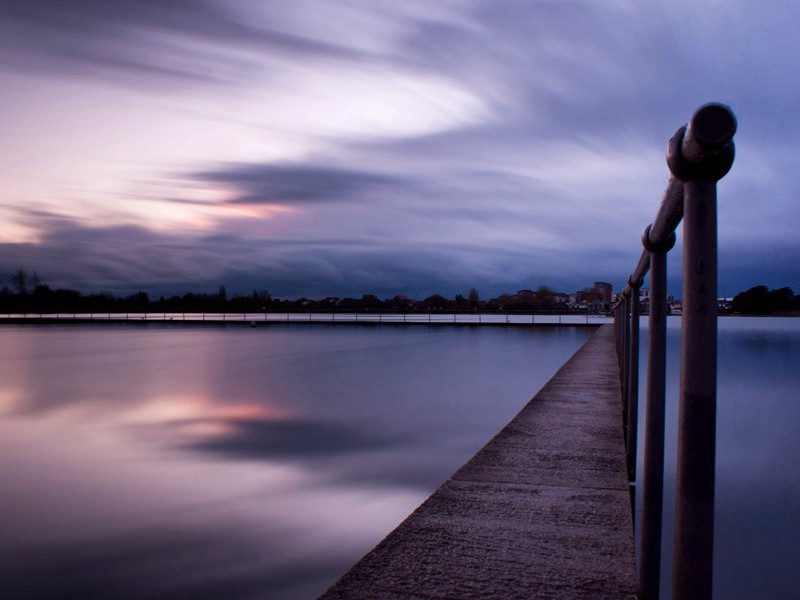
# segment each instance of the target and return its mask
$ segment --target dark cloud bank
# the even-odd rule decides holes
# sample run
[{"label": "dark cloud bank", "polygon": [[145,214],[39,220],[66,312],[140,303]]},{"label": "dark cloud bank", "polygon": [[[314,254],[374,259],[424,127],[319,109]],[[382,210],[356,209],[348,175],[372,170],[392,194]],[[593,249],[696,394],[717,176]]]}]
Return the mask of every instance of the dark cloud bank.
[{"label": "dark cloud bank", "polygon": [[[722,11],[709,6],[692,9],[694,19],[684,19],[685,7],[655,5],[639,9],[590,3],[466,3],[456,12],[417,14],[396,9],[406,33],[380,51],[367,52],[310,32],[296,33],[281,20],[280,3],[270,3],[273,23],[250,24],[219,3],[207,2],[1,2],[3,67],[67,77],[76,75],[133,86],[238,85],[236,74],[247,70],[253,55],[287,58],[312,68],[334,63],[354,68],[403,69],[452,81],[482,98],[492,118],[414,137],[334,140],[336,148],[294,163],[236,164],[218,162],[184,175],[211,188],[234,189],[230,204],[293,207],[302,215],[261,235],[247,233],[246,223],[220,219],[213,231],[157,232],[135,227],[90,227],[74,222],[39,221],[42,235],[37,243],[0,245],[0,270],[8,273],[20,267],[39,272],[52,285],[123,293],[143,289],[166,294],[214,289],[221,283],[236,291],[267,288],[276,296],[461,293],[474,286],[491,294],[546,284],[570,291],[606,279],[620,287],[638,256],[640,231],[653,217],[668,174],[662,158],[666,140],[700,103],[710,100],[728,101],[740,116],[737,163],[721,188],[721,288],[734,292],[758,283],[800,288],[800,275],[791,223],[798,221],[797,181],[787,174],[800,155],[796,142],[800,119],[790,105],[800,88],[792,62],[798,43],[786,28],[796,10],[787,2],[776,3],[767,14],[755,3],[742,3]],[[606,156],[629,162],[634,175],[592,174],[593,167]],[[655,162],[640,174],[637,155],[652,153]],[[525,163],[542,166],[537,174],[523,173]],[[555,171],[572,166],[575,171],[560,179]],[[221,48],[237,49],[249,54],[220,53]]]}]

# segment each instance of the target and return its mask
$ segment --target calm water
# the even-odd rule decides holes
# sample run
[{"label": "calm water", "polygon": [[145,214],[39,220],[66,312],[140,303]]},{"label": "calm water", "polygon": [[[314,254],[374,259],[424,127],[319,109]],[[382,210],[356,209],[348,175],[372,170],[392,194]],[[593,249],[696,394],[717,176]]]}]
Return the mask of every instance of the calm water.
[{"label": "calm water", "polygon": [[591,333],[583,328],[490,328],[272,325],[255,329],[239,326],[167,326],[149,325],[1,326],[0,335],[0,598],[315,598],[399,522],[507,422]]},{"label": "calm water", "polygon": [[[800,318],[748,318],[728,317],[719,319],[718,362],[714,593],[715,599],[746,599],[795,600],[800,589]],[[668,363],[665,461],[665,482],[662,598],[668,598],[671,581],[672,555],[671,550],[674,516],[680,352],[680,319],[671,317],[668,321]],[[640,379],[640,433],[644,427],[645,376],[647,335],[643,328],[640,364],[643,368]],[[639,439],[640,466],[638,480],[642,480],[643,441]],[[644,329],[648,320],[645,316],[640,322]],[[636,506],[642,508],[640,495]]]}]

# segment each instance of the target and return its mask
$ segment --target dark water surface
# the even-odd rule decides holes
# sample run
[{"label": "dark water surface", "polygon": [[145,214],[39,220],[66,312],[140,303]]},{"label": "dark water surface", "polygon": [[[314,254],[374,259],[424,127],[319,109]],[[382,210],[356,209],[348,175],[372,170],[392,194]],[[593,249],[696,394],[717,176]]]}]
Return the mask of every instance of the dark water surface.
[{"label": "dark water surface", "polygon": [[[746,599],[794,600],[800,597],[800,318],[760,318],[726,317],[719,319],[718,352],[717,427],[714,578],[714,599]],[[674,521],[680,353],[680,318],[669,318],[668,323],[668,344],[665,467],[664,530],[662,556],[662,598],[670,598],[673,525]],[[645,317],[641,319],[642,329],[639,432],[643,432],[647,338]],[[640,437],[638,451],[640,459],[638,481],[642,482],[643,441]],[[637,517],[641,517],[641,492],[639,488]]]},{"label": "dark water surface", "polygon": [[[503,328],[343,325],[196,326],[128,325],[1,326],[0,340],[0,598],[313,598],[324,590],[498,431],[585,340],[592,330],[572,327]],[[773,469],[776,482],[787,468]]]}]

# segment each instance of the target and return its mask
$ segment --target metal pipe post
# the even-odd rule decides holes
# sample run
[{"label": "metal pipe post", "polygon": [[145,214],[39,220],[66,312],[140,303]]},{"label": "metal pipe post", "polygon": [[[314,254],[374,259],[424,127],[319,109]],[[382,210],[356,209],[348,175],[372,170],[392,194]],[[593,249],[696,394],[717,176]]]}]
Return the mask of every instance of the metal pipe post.
[{"label": "metal pipe post", "polygon": [[660,244],[654,244],[650,237],[652,229],[648,226],[643,237],[643,244],[650,253],[650,299],[648,325],[648,361],[646,391],[645,428],[642,492],[643,502],[638,579],[640,592],[643,600],[658,600],[660,592],[660,577],[663,501],[665,388],[666,350],[666,293],[667,255],[675,240],[674,233]]},{"label": "metal pipe post", "polygon": [[736,129],[736,118],[727,106],[709,103],[694,114],[687,127],[679,129],[668,145],[667,161],[673,175],[684,182],[683,304],[680,397],[673,584],[672,595],[673,600],[710,600],[712,595],[716,410],[717,280],[717,237],[716,182],[728,172],[734,160],[733,136]]},{"label": "metal pipe post", "polygon": [[623,293],[623,359],[622,382],[622,404],[623,420],[625,432],[625,438],[627,441],[627,431],[628,425],[627,421],[628,407],[629,374],[630,372],[630,334],[629,336],[630,324],[629,316],[630,312],[630,288],[626,287]]},{"label": "metal pipe post", "polygon": [[624,337],[623,339],[624,331],[624,300],[619,300],[616,311],[616,316],[618,327],[618,336],[617,343],[618,361],[620,376],[620,384],[622,384],[622,379],[624,356]]},{"label": "metal pipe post", "polygon": [[712,587],[716,409],[717,270],[716,186],[714,182],[686,182],[684,192],[685,199],[683,261],[683,301],[680,400],[678,431],[678,465],[676,493],[676,526],[674,554],[673,598],[677,600],[710,599]]},{"label": "metal pipe post", "polygon": [[639,287],[632,287],[632,294],[630,300],[631,309],[630,313],[629,344],[629,354],[627,422],[628,426],[626,448],[627,446],[628,471],[629,481],[636,482],[637,441],[638,425],[638,394],[639,352]]},{"label": "metal pipe post", "polygon": [[615,347],[617,352],[617,356],[619,360],[620,346],[620,335],[619,310],[619,306],[618,304],[614,306],[613,313],[614,317]]}]

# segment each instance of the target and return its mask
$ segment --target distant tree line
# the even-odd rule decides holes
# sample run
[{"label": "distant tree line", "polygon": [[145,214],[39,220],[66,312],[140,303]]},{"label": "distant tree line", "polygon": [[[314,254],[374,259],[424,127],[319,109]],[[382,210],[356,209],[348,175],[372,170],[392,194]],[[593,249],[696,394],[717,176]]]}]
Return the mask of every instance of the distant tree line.
[{"label": "distant tree line", "polygon": [[[152,312],[189,313],[232,312],[245,313],[272,311],[322,311],[326,310],[412,312],[529,311],[558,313],[587,313],[586,305],[576,306],[565,302],[565,294],[558,293],[546,286],[540,286],[536,291],[522,290],[512,294],[505,293],[487,300],[481,300],[478,291],[473,287],[466,296],[457,293],[452,299],[436,293],[421,300],[412,299],[402,295],[382,299],[368,293],[359,298],[341,297],[282,299],[273,298],[267,290],[253,290],[251,294],[229,296],[225,286],[220,286],[216,293],[190,293],[155,299],[143,291],[120,297],[109,294],[82,294],[78,291],[69,289],[51,289],[37,274],[18,269],[10,278],[11,287],[0,287],[0,313],[137,313]],[[736,295],[732,302],[732,311],[742,314],[773,314],[800,310],[800,296],[795,295],[789,287],[771,291],[761,285]],[[596,302],[591,289],[579,293],[589,303]]]},{"label": "distant tree line", "polygon": [[743,314],[764,315],[781,313],[800,312],[800,295],[795,295],[790,287],[785,287],[775,290],[769,290],[765,285],[758,285],[738,294],[733,298],[731,306],[735,313]]},{"label": "distant tree line", "polygon": [[120,297],[105,293],[84,295],[78,291],[69,289],[52,289],[34,273],[29,274],[20,269],[11,276],[11,288],[4,286],[0,291],[0,313],[71,313],[170,312],[254,312],[272,309],[278,301],[273,300],[267,291],[253,291],[252,295],[228,297],[225,286],[220,286],[216,293],[199,294],[189,293],[180,296],[162,297],[153,300],[147,292],[142,291],[126,296]]},{"label": "distant tree line", "polygon": [[52,289],[35,273],[30,274],[20,268],[11,277],[11,287],[5,286],[0,289],[0,313],[58,313],[217,312],[312,311],[338,310],[359,311],[431,312],[512,311],[572,312],[563,301],[563,294],[558,294],[546,286],[540,286],[537,291],[523,290],[513,294],[502,294],[495,298],[481,300],[477,289],[471,289],[466,296],[457,294],[451,299],[437,293],[420,300],[400,295],[383,299],[371,294],[365,294],[358,298],[343,297],[276,299],[267,290],[254,290],[251,294],[229,296],[225,286],[220,286],[216,293],[189,293],[179,296],[152,298],[144,291],[121,297],[108,294],[82,294],[78,291],[69,289]]}]

